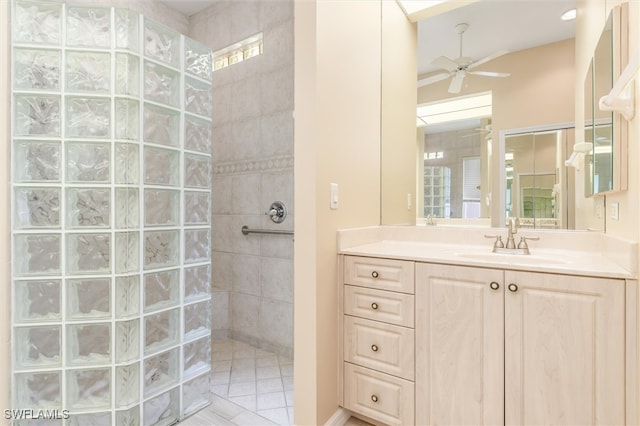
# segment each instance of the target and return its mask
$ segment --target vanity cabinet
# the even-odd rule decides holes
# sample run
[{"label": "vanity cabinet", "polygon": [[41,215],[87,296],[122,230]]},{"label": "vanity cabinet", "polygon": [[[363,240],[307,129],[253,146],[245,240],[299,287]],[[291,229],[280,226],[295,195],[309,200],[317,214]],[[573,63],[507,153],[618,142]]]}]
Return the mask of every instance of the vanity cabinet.
[{"label": "vanity cabinet", "polygon": [[416,263],[416,389],[415,424],[625,424],[625,280]]}]

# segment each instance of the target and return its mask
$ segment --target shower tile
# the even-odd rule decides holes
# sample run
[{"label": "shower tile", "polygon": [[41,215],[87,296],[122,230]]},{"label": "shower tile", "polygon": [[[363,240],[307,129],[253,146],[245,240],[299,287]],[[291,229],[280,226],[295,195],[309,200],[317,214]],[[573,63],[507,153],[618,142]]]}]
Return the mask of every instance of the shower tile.
[{"label": "shower tile", "polygon": [[185,219],[184,221],[185,225],[206,225],[210,223],[210,215],[211,197],[210,192],[191,192],[185,191],[184,195],[185,203]]},{"label": "shower tile", "polygon": [[16,323],[33,322],[61,321],[61,280],[34,280],[32,281],[14,281],[14,287],[16,303],[14,313]]},{"label": "shower tile", "polygon": [[[260,148],[256,149],[256,146],[260,146],[262,143],[260,131],[260,117],[250,117],[232,123],[231,131],[232,141],[232,154],[231,159],[242,163],[247,163],[247,160],[252,160],[260,159]],[[249,173],[252,170],[248,169]]]},{"label": "shower tile", "polygon": [[117,321],[115,327],[116,327],[115,346],[115,362],[120,363],[134,361],[138,359],[140,355],[140,323],[138,319],[127,321]]},{"label": "shower tile", "polygon": [[118,277],[115,278],[116,285],[115,302],[115,313],[117,318],[127,318],[138,314],[139,310],[140,291],[139,278],[136,274],[132,276]]},{"label": "shower tile", "polygon": [[[248,295],[236,294],[232,294],[231,299],[231,328],[245,334],[252,336],[260,336],[266,339],[266,335],[259,328],[264,328],[259,322],[260,300],[258,297]],[[272,322],[271,327],[281,327],[281,324],[273,324]]]},{"label": "shower tile", "polygon": [[140,168],[140,161],[139,146],[135,144],[121,143],[115,143],[115,158],[114,162],[115,172],[115,183],[120,184],[136,184],[139,182]]},{"label": "shower tile", "polygon": [[[273,201],[277,200],[283,202],[287,209],[287,215],[294,215],[294,201],[293,191],[294,187],[293,182],[293,169],[281,172],[265,173],[261,175],[261,205],[269,206]],[[288,216],[282,226],[286,226],[290,220]]]},{"label": "shower tile", "polygon": [[107,188],[67,188],[66,193],[68,219],[67,226],[74,228],[106,228],[110,226],[111,199],[111,191]]},{"label": "shower tile", "polygon": [[15,252],[21,255],[14,260],[14,276],[45,275],[59,274],[61,270],[60,262],[61,256],[61,250],[60,235],[52,234],[43,234],[39,235],[35,234],[23,235],[19,234],[15,236]]},{"label": "shower tile", "polygon": [[231,216],[226,216],[214,215],[212,218],[212,235],[216,235],[212,240],[212,250],[220,252],[233,252],[233,247],[234,235],[236,232],[241,234],[240,229],[232,229],[234,222],[234,218]]},{"label": "shower tile", "polygon": [[67,296],[67,319],[75,320],[98,319],[111,319],[111,282],[109,278],[92,278],[90,279],[66,280]]},{"label": "shower tile", "polygon": [[46,371],[48,372],[17,374],[15,376],[15,386],[16,392],[15,394],[16,406],[20,407],[45,408],[60,408],[62,399],[61,396],[61,373],[57,371]]},{"label": "shower tile", "polygon": [[261,292],[262,296],[271,299],[292,303],[293,301],[293,266],[291,261],[286,259],[261,258],[260,267],[260,274]]},{"label": "shower tile", "polygon": [[35,326],[33,327],[18,327],[14,329],[15,337],[15,355],[16,367],[19,369],[29,368],[54,367],[60,366],[61,362],[61,330],[60,326]]},{"label": "shower tile", "polygon": [[232,267],[234,255],[220,252],[212,252],[212,263],[211,268],[217,272],[212,275],[211,283],[213,290],[231,290],[233,281],[233,271]]},{"label": "shower tile", "polygon": [[180,249],[180,238],[179,231],[148,231],[144,233],[144,263],[145,269],[149,269],[161,267],[178,266]]},{"label": "shower tile", "polygon": [[202,119],[188,115],[185,115],[185,149],[202,152],[209,154],[211,153],[212,134],[211,123]]},{"label": "shower tile", "polygon": [[233,39],[236,40],[241,40],[251,36],[256,33],[256,28],[260,28],[260,19],[259,21],[261,7],[260,2],[241,2],[231,8],[230,22],[228,22],[226,27],[231,26]]},{"label": "shower tile", "polygon": [[67,385],[66,389],[67,397],[67,402],[71,408],[80,409],[106,409],[110,408],[111,400],[111,372],[108,367],[103,369],[81,370],[71,370],[67,372]]},{"label": "shower tile", "polygon": [[144,106],[144,141],[157,144],[177,147],[179,143],[180,115],[178,111],[168,109],[145,103]]},{"label": "shower tile", "polygon": [[56,188],[22,188],[16,188],[14,194],[14,227],[19,229],[36,228],[60,228],[60,189]]},{"label": "shower tile", "polygon": [[260,304],[259,325],[258,335],[264,340],[286,348],[292,348],[293,324],[293,307],[292,303],[288,303],[263,299]]},{"label": "shower tile", "polygon": [[13,147],[15,162],[22,165],[22,167],[13,168],[14,178],[15,182],[53,182],[60,181],[60,143],[56,142],[24,141],[14,141]]},{"label": "shower tile", "polygon": [[282,408],[286,407],[286,402],[284,392],[275,392],[271,393],[263,393],[257,395],[257,409],[259,413],[261,409],[262,410],[266,410],[278,408]]},{"label": "shower tile", "polygon": [[176,226],[180,224],[180,191],[165,190],[145,189],[144,193],[145,217],[145,226]]},{"label": "shower tile", "polygon": [[155,356],[148,358],[144,361],[144,395],[147,397],[163,388],[166,388],[177,384],[180,378],[179,365],[180,356],[179,355],[179,348],[161,353]]},{"label": "shower tile", "polygon": [[179,160],[180,156],[178,151],[162,149],[144,146],[144,183],[154,185],[179,186],[180,167]]},{"label": "shower tile", "polygon": [[111,362],[111,324],[106,323],[67,325],[67,363],[74,366],[104,364]]},{"label": "shower tile", "polygon": [[[223,85],[215,85],[215,95],[213,99],[213,103],[212,108],[215,113],[212,116],[212,127],[217,128],[224,124],[234,121],[232,111],[233,111],[232,104],[233,96],[232,92],[233,84],[227,84]],[[236,113],[240,114],[240,110]]]},{"label": "shower tile", "polygon": [[209,336],[201,339],[185,344],[183,348],[184,370],[183,376],[186,378],[193,377],[211,369],[211,340]]},{"label": "shower tile", "polygon": [[179,302],[179,294],[180,274],[178,269],[166,271],[149,274],[145,274],[144,279],[144,308],[145,312],[161,309],[177,305]]},{"label": "shower tile", "polygon": [[231,370],[230,381],[232,388],[235,384],[242,383],[246,383],[251,382],[255,387],[256,372],[254,367],[242,369],[238,369],[234,365]]},{"label": "shower tile", "polygon": [[[284,259],[293,259],[293,236],[284,236],[280,238],[274,238],[270,235],[263,235],[262,239],[260,256]],[[293,229],[293,218],[289,218],[292,222],[289,229]]]},{"label": "shower tile", "polygon": [[111,66],[110,62],[111,58],[109,53],[67,51],[65,59],[66,67],[66,90],[74,92],[84,92],[103,93],[108,94],[110,89],[110,74]]},{"label": "shower tile", "polygon": [[209,404],[210,397],[209,399],[210,378],[208,373],[183,384],[183,410],[185,415],[188,415]]},{"label": "shower tile", "polygon": [[115,233],[115,271],[120,274],[138,271],[140,266],[139,243],[139,232],[125,232],[123,233]]},{"label": "shower tile", "polygon": [[209,297],[211,294],[211,266],[208,265],[193,267],[184,269],[184,297],[185,301],[191,301]]},{"label": "shower tile", "polygon": [[[229,123],[223,124],[212,128],[212,133],[216,135],[216,143],[212,144],[212,157],[218,167],[221,163],[232,161],[234,158],[235,147],[232,135],[233,123]],[[216,174],[220,174],[223,172],[216,170]]]},{"label": "shower tile", "polygon": [[260,154],[265,157],[288,155],[293,156],[294,136],[294,121],[290,111],[284,111],[261,116],[261,130],[262,142],[260,145]]},{"label": "shower tile", "polygon": [[110,8],[91,8],[69,7],[67,11],[67,20],[66,24],[67,34],[67,45],[100,48],[108,48],[110,45]]},{"label": "shower tile", "polygon": [[184,93],[185,104],[184,106],[185,110],[191,113],[200,115],[208,118],[211,117],[212,107],[211,86],[198,80],[192,79],[186,76],[185,80]]},{"label": "shower tile", "polygon": [[[277,24],[267,28],[264,32],[264,39],[270,41],[269,45],[270,47],[268,55],[264,55],[264,63],[262,68],[264,72],[272,71],[285,65],[293,66],[294,54],[294,36],[293,19],[281,21],[280,19]],[[275,9],[291,9],[291,5],[286,2],[277,2]],[[274,10],[275,14],[270,17],[277,20],[278,16],[273,16],[278,13]]]},{"label": "shower tile", "polygon": [[218,174],[213,178],[212,185],[212,207],[211,205],[212,214],[229,214],[233,213],[232,208],[232,182],[233,176]]},{"label": "shower tile", "polygon": [[232,231],[233,237],[233,252],[238,254],[253,255],[258,256],[261,250],[260,243],[262,239],[261,235],[257,234],[244,235],[241,232],[242,227],[246,225],[250,228],[263,228],[262,221],[266,216],[265,217],[264,213],[250,216],[234,216],[233,219]]},{"label": "shower tile", "polygon": [[132,188],[115,188],[115,227],[118,229],[137,228],[139,225],[139,212],[138,189]]},{"label": "shower tile", "polygon": [[280,377],[280,368],[276,365],[277,366],[261,367],[257,367],[256,374],[256,379],[259,380],[272,379]]},{"label": "shower tile", "polygon": [[140,136],[139,135],[139,105],[138,101],[116,98],[115,103],[115,124],[114,126],[116,139],[139,140]]},{"label": "shower tile", "polygon": [[223,292],[217,291],[213,292],[211,301],[212,307],[212,328],[215,330],[228,330],[230,327],[229,295],[229,292]]},{"label": "shower tile", "polygon": [[110,177],[110,165],[111,149],[109,144],[103,143],[82,143],[66,142],[66,178],[67,182],[76,183],[92,182],[101,183],[109,183]]},{"label": "shower tile", "polygon": [[184,157],[185,182],[184,183],[185,187],[202,188],[211,188],[211,161],[209,157],[200,156],[191,154],[185,154]]},{"label": "shower tile", "polygon": [[207,229],[198,229],[194,230],[184,230],[184,237],[185,243],[184,252],[184,264],[199,262],[206,262],[210,260],[210,231]]},{"label": "shower tile", "polygon": [[[121,53],[116,53],[115,84],[115,93],[119,95],[123,95],[138,96],[140,91],[139,86],[140,62],[137,56]],[[115,14],[117,16],[120,11]]]},{"label": "shower tile", "polygon": [[232,83],[231,88],[231,121],[240,121],[250,117],[256,117],[261,115],[262,103],[261,101],[262,93],[261,81],[259,77],[254,77]]},{"label": "shower tile", "polygon": [[232,201],[232,210],[234,214],[247,215],[263,214],[268,208],[271,202],[276,200],[271,200],[268,205],[262,206],[260,202],[261,200],[260,194],[261,188],[261,174],[245,174],[243,175],[235,175],[232,179],[232,194],[234,194]]},{"label": "shower tile", "polygon": [[67,273],[72,274],[80,274],[109,273],[111,269],[110,264],[110,244],[111,246],[110,234],[67,234]]},{"label": "shower tile", "polygon": [[261,74],[260,92],[260,103],[262,106],[262,113],[266,115],[271,114],[276,112],[289,111],[293,110],[293,67],[289,66],[285,66],[275,71],[268,73]]},{"label": "shower tile", "polygon": [[58,91],[60,87],[60,52],[51,50],[25,49],[16,48],[14,51],[14,78],[13,87],[17,89]]},{"label": "shower tile", "polygon": [[178,72],[151,62],[145,61],[144,68],[144,95],[146,99],[176,108],[180,107],[179,101],[180,97],[180,76]]},{"label": "shower tile", "polygon": [[179,67],[180,54],[180,34],[162,25],[155,23],[148,19],[145,19],[144,32],[144,40],[145,38],[144,51],[145,55],[154,59],[165,63],[175,67]]},{"label": "shower tile", "polygon": [[15,3],[15,24],[13,32],[14,42],[34,43],[39,44],[59,45],[61,38],[61,4],[20,1]]},{"label": "shower tile", "polygon": [[283,392],[283,385],[281,380],[279,377],[274,379],[266,379],[257,381],[257,391],[258,395],[262,394],[266,394],[274,392]]},{"label": "shower tile", "polygon": [[17,136],[60,136],[60,131],[61,127],[60,120],[60,97],[56,96],[45,96],[15,95],[15,117],[13,133]]},{"label": "shower tile", "polygon": [[184,306],[184,339],[186,340],[204,336],[211,334],[211,304],[208,300],[203,302],[196,303]]},{"label": "shower tile", "polygon": [[177,387],[173,389],[149,400],[144,403],[143,410],[144,426],[150,426],[162,422],[162,424],[173,424],[177,422],[179,418],[179,406],[180,398],[179,389]]},{"label": "shower tile", "polygon": [[110,136],[110,123],[111,119],[110,100],[106,98],[94,98],[66,97],[66,137],[99,138],[106,138]]},{"label": "shower tile", "polygon": [[261,261],[259,257],[255,256],[247,256],[237,255],[233,257],[232,265],[233,281],[233,291],[237,293],[250,294],[248,295],[260,296],[260,275]]},{"label": "shower tile", "polygon": [[253,379],[252,381],[233,383],[229,384],[229,391],[228,395],[233,402],[233,397],[245,396],[252,395],[255,399],[256,389],[256,383]]}]

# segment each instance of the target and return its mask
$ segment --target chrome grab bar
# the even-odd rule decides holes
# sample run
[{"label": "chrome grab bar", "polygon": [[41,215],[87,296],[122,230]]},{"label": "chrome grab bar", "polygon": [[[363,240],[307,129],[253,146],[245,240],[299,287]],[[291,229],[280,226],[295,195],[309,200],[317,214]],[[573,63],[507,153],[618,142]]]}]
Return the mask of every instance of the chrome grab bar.
[{"label": "chrome grab bar", "polygon": [[250,229],[247,225],[243,226],[241,230],[243,235],[247,235],[251,233],[260,234],[268,234],[289,235],[294,235],[294,231],[280,230],[258,229]]}]

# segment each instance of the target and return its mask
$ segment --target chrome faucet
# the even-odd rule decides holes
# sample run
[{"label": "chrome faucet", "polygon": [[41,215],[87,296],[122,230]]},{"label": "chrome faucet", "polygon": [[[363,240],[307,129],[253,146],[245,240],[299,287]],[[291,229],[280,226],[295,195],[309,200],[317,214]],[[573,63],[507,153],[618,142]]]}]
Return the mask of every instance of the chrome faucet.
[{"label": "chrome faucet", "polygon": [[505,248],[508,249],[515,249],[516,247],[513,235],[517,233],[517,230],[520,224],[518,218],[508,218],[507,221],[507,230],[508,228],[507,240]]},{"label": "chrome faucet", "polygon": [[498,235],[485,235],[485,238],[494,238],[495,240],[492,251],[496,253],[521,254],[530,254],[527,242],[527,240],[539,240],[539,237],[532,237],[522,236],[517,246],[516,247],[514,236],[517,233],[520,223],[518,218],[507,218],[507,239],[506,244],[502,241],[502,237]]}]

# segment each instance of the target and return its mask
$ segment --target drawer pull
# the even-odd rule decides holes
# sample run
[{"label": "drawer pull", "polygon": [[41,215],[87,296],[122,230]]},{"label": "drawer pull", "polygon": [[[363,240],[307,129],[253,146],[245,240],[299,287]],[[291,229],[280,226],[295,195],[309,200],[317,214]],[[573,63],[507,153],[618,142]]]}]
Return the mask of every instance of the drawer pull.
[{"label": "drawer pull", "polygon": [[371,396],[371,400],[375,403],[379,402],[378,401],[378,396],[374,394],[374,395]]},{"label": "drawer pull", "polygon": [[499,285],[496,281],[490,283],[490,288],[493,290],[498,290],[500,286]]},{"label": "drawer pull", "polygon": [[373,310],[377,310],[379,306],[378,305],[376,302],[373,302],[371,305],[371,307]]},{"label": "drawer pull", "polygon": [[512,283],[508,285],[508,287],[509,291],[513,292],[517,292],[518,288],[518,286],[516,284]]},{"label": "drawer pull", "polygon": [[371,274],[371,276],[375,279],[377,279],[379,277],[379,273],[377,271],[373,271]]},{"label": "drawer pull", "polygon": [[374,344],[374,345],[371,346],[371,350],[374,352],[377,352],[379,348],[378,347],[378,346]]}]

